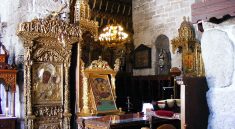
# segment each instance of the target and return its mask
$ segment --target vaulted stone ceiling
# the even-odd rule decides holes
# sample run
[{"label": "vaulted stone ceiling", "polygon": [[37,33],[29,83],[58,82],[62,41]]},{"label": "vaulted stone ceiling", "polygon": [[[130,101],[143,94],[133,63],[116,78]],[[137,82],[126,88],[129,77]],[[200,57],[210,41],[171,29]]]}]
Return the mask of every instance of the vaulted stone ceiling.
[{"label": "vaulted stone ceiling", "polygon": [[105,25],[114,23],[121,24],[125,29],[131,33],[133,33],[132,20],[132,0],[89,0],[89,4],[92,11],[91,12],[91,19],[99,22],[100,29],[101,27],[102,29]]}]

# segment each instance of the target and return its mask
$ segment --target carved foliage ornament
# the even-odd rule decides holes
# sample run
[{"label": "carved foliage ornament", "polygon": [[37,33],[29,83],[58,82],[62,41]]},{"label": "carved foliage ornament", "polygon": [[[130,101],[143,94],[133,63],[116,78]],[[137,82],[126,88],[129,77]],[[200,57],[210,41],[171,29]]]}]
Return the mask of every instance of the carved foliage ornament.
[{"label": "carved foliage ornament", "polygon": [[111,70],[110,66],[109,66],[107,61],[102,60],[102,58],[100,55],[98,60],[96,60],[92,61],[91,65],[87,68],[90,69],[98,69]]},{"label": "carved foliage ornament", "polygon": [[60,37],[63,35],[69,36],[67,37],[70,38],[66,40],[71,41],[69,40],[73,41],[68,43],[72,43],[78,41],[78,37],[81,35],[80,30],[78,26],[71,24],[66,23],[65,21],[54,19],[53,20],[48,18],[46,19],[35,19],[31,22],[24,22],[19,24],[18,29],[18,35],[26,35],[25,39],[34,39],[38,37],[44,36],[51,37]]},{"label": "carved foliage ornament", "polygon": [[16,82],[16,76],[17,70],[7,70],[3,71],[5,70],[0,70],[1,71],[0,76],[0,78],[3,78],[5,82],[8,86],[10,86],[12,92],[15,92],[16,90],[16,86],[15,88]]},{"label": "carved foliage ornament", "polygon": [[63,113],[63,109],[62,106],[52,106],[50,107],[34,107],[34,112],[35,116],[40,117],[47,116],[51,117],[52,116],[59,116],[61,118]]},{"label": "carved foliage ornament", "polygon": [[[68,46],[64,47],[64,44],[60,43],[59,44],[57,39],[43,38],[39,38],[41,39],[37,39],[37,41],[32,48],[33,52],[34,50],[33,60],[41,61],[45,61],[45,62],[49,61],[54,62],[62,62],[67,61],[71,62],[68,59],[71,57],[67,56],[71,54],[70,49],[71,49],[71,45],[66,45]],[[42,46],[46,46],[44,48],[40,47]]]},{"label": "carved foliage ornament", "polygon": [[87,31],[91,32],[91,33],[94,37],[98,37],[98,29],[99,25],[98,27],[98,22],[87,19],[81,18],[80,20],[80,24],[82,32],[86,32]]}]

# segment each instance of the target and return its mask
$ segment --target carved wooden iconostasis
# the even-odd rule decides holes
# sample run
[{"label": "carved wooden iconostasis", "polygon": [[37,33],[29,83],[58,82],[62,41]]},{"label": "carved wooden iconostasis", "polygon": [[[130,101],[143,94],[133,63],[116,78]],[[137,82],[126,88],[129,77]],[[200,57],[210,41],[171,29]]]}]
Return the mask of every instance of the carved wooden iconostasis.
[{"label": "carved wooden iconostasis", "polygon": [[179,36],[173,39],[172,42],[172,50],[173,52],[177,51],[177,53],[182,53],[182,65],[183,75],[188,76],[204,76],[204,67],[201,54],[201,47],[199,41],[197,41],[195,35],[193,27],[189,21],[186,21],[186,19],[184,16],[184,20],[181,24],[180,28],[178,29],[179,35]]},{"label": "carved wooden iconostasis", "polygon": [[71,53],[72,44],[79,42],[80,31],[78,26],[69,24],[55,17],[48,17],[45,19],[35,19],[30,22],[25,22],[20,24],[18,30],[18,35],[24,42],[24,85],[25,107],[25,127],[29,129],[45,128],[68,129],[70,128],[70,119],[71,115],[70,108],[70,92],[69,73]]}]

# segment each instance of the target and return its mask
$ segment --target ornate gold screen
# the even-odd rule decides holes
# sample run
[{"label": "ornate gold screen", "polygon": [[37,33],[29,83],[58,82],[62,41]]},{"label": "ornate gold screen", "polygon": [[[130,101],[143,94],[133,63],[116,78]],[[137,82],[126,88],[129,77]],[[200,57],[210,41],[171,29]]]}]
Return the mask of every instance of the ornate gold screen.
[{"label": "ornate gold screen", "polygon": [[24,85],[25,107],[25,127],[29,129],[44,129],[48,128],[65,129],[70,129],[70,116],[71,118],[69,99],[69,72],[71,53],[72,44],[78,42],[79,35],[79,26],[72,25],[60,20],[47,18],[48,19],[36,19],[30,22],[25,22],[20,24],[18,30],[18,35],[24,42]]}]

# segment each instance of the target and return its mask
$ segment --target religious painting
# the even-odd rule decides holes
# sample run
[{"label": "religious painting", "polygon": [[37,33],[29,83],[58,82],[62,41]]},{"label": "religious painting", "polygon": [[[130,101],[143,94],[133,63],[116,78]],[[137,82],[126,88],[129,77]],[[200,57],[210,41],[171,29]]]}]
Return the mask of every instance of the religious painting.
[{"label": "religious painting", "polygon": [[32,71],[33,95],[34,104],[56,103],[61,103],[62,101],[62,90],[63,84],[62,79],[63,81],[62,70],[63,66],[59,64],[43,63],[35,63]]},{"label": "religious painting", "polygon": [[151,68],[151,48],[148,47],[142,44],[134,50],[134,68],[136,69],[147,68]]},{"label": "religious painting", "polygon": [[194,64],[194,55],[192,54],[185,54],[183,57],[183,63],[184,71],[185,73],[189,73],[193,71],[194,66],[193,62]]},{"label": "religious painting", "polygon": [[94,101],[97,113],[104,113],[116,111],[117,109],[114,99],[114,97],[112,91],[111,83],[110,83],[108,75],[92,75],[92,76],[89,80],[92,92],[94,99]]}]

